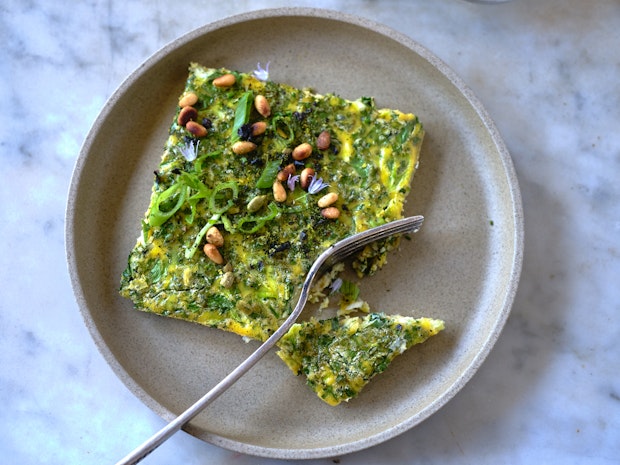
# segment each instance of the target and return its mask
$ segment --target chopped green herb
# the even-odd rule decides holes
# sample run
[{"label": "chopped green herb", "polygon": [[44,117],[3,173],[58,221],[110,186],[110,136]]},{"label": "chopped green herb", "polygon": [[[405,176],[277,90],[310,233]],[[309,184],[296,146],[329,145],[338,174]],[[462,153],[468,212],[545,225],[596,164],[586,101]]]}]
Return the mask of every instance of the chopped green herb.
[{"label": "chopped green herb", "polygon": [[244,125],[248,123],[250,117],[252,106],[253,100],[253,96],[252,92],[245,92],[240,98],[237,105],[235,112],[235,116],[232,128],[231,137],[231,142],[237,142],[240,138],[239,133],[239,129]]},{"label": "chopped green herb", "polygon": [[357,300],[360,290],[356,284],[352,282],[347,280],[343,280],[341,285],[339,291],[343,299],[350,302]]},{"label": "chopped green herb", "polygon": [[279,171],[280,165],[279,161],[274,160],[267,163],[260,177],[257,182],[256,187],[261,188],[270,188],[273,184]]}]

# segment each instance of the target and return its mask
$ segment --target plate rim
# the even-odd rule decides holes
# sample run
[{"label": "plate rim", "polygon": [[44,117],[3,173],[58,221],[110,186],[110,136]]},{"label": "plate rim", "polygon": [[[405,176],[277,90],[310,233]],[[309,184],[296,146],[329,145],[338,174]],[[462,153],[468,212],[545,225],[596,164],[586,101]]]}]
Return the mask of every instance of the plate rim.
[{"label": "plate rim", "polygon": [[374,446],[400,435],[428,418],[450,401],[471,379],[492,350],[504,327],[512,308],[518,287],[523,264],[524,236],[523,208],[519,183],[511,156],[494,122],[480,101],[468,85],[445,63],[428,49],[410,37],[386,25],[364,17],[325,8],[299,7],[282,7],[254,10],[226,17],[200,26],[183,34],[161,47],[147,58],[122,81],[107,100],[95,119],[81,147],[72,172],[65,212],[65,254],[73,292],[82,317],[97,348],[113,371],[126,387],[147,406],[165,420],[170,421],[176,416],[149,395],[116,360],[94,322],[88,318],[89,310],[77,270],[77,258],[73,252],[76,234],[73,213],[75,209],[83,172],[99,126],[105,121],[119,100],[138,78],[168,54],[194,40],[220,29],[249,21],[286,17],[329,19],[372,31],[403,46],[426,61],[447,78],[478,116],[494,144],[507,180],[511,202],[514,233],[513,239],[514,249],[508,287],[503,296],[503,304],[492,331],[473,359],[471,363],[454,384],[426,407],[409,419],[372,436],[334,446],[289,449],[259,446],[208,433],[206,438],[192,433],[191,423],[184,430],[202,440],[224,448],[255,456],[279,459],[312,459],[325,458],[354,452]]}]

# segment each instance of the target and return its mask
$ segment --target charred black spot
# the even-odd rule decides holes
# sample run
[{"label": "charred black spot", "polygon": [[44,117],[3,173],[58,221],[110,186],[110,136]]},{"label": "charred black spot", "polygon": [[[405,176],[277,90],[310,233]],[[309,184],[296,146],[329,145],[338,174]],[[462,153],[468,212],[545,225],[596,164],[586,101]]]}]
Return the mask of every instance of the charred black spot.
[{"label": "charred black spot", "polygon": [[297,111],[293,113],[293,116],[298,122],[302,122],[311,112],[312,114],[312,108],[307,108],[309,109],[306,109],[301,112]]},{"label": "charred black spot", "polygon": [[274,246],[269,249],[269,256],[273,256],[277,253],[285,251],[291,248],[291,243],[288,241],[285,242],[280,244],[278,244]]},{"label": "charred black spot", "polygon": [[251,158],[248,162],[250,165],[260,167],[264,166],[265,162],[262,157],[254,157],[256,158]]},{"label": "charred black spot", "polygon": [[237,132],[240,139],[246,141],[250,140],[252,136],[252,124],[251,126],[250,122],[239,127],[238,131]]},{"label": "charred black spot", "polygon": [[318,217],[314,222],[314,226],[315,228],[320,226],[328,222],[329,221],[325,218],[321,216],[322,217]]}]

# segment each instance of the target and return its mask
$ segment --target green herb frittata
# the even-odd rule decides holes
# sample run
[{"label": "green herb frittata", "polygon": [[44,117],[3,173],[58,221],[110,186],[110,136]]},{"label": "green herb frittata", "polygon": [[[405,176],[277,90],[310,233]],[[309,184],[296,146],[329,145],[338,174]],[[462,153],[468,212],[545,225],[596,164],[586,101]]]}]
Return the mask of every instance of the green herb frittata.
[{"label": "green herb frittata", "polygon": [[[417,163],[424,131],[416,115],[376,107],[372,97],[350,101],[333,94],[321,95],[239,72],[192,64],[154,181],[151,200],[142,222],[142,230],[121,279],[121,293],[141,310],[231,331],[248,338],[265,340],[291,312],[292,300],[314,259],[333,243],[349,235],[402,217],[403,207]],[[356,256],[353,266],[360,276],[374,273],[384,264],[388,252],[398,244],[398,237],[370,245]]]},{"label": "green herb frittata", "polygon": [[443,329],[443,321],[426,318],[417,319],[398,315],[387,315],[380,313],[371,313],[363,317],[350,317],[321,320],[312,319],[307,322],[296,323],[280,341],[278,354],[295,374],[306,374],[308,384],[322,400],[331,405],[336,405],[357,396],[363,387],[376,375],[384,371],[394,358],[412,346],[423,342]]}]

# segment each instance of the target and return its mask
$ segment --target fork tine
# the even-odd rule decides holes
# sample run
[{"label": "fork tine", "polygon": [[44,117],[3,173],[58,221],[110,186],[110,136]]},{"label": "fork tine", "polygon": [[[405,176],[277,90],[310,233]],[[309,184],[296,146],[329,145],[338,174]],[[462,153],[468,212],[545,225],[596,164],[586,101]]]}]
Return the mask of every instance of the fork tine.
[{"label": "fork tine", "polygon": [[406,233],[414,233],[420,228],[424,220],[424,216],[414,216],[394,221],[369,230],[358,233],[334,245],[331,251],[331,255],[321,267],[321,271],[332,266],[358,250],[386,235],[391,236]]}]

